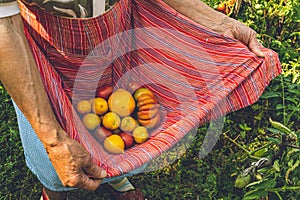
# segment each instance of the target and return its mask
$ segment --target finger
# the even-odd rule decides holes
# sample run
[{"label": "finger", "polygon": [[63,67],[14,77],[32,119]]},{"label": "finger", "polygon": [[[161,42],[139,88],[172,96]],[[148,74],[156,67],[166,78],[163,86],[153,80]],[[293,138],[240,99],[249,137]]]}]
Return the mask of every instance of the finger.
[{"label": "finger", "polygon": [[263,57],[261,58],[265,57],[264,53],[262,52],[261,47],[262,46],[255,37],[254,39],[253,37],[252,41],[251,39],[248,45],[249,49],[255,54],[259,57]]},{"label": "finger", "polygon": [[87,161],[85,166],[83,166],[83,169],[88,176],[93,179],[102,179],[106,177],[107,175],[107,174],[106,170],[103,169],[94,164],[91,160],[89,160]]},{"label": "finger", "polygon": [[231,29],[227,29],[223,34],[224,36],[236,39]]},{"label": "finger", "polygon": [[84,173],[81,179],[81,181],[82,182],[78,183],[78,188],[82,188],[82,189],[90,191],[94,191],[98,188],[102,181],[101,179],[93,179],[88,176],[85,174]]}]

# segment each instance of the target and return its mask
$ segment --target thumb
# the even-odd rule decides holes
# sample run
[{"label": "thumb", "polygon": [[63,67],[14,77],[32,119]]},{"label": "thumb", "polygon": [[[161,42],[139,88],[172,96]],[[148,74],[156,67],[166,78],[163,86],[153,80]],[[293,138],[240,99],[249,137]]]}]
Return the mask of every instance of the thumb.
[{"label": "thumb", "polygon": [[259,57],[261,57],[261,58],[265,57],[265,56],[261,49],[261,45],[256,38],[256,37],[252,39],[252,41],[251,39],[248,45],[249,49],[256,55]]},{"label": "thumb", "polygon": [[90,163],[88,164],[83,168],[85,172],[90,178],[95,179],[102,179],[106,177],[107,175],[106,169],[105,171],[104,169],[99,167],[91,161],[92,162],[88,162]]}]

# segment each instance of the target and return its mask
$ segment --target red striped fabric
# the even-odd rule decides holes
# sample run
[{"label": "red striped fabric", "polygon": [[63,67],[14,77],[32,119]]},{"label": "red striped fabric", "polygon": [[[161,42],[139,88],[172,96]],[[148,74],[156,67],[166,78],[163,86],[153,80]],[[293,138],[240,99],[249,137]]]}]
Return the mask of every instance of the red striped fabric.
[{"label": "red striped fabric", "polygon": [[[62,126],[70,136],[80,142],[90,153],[96,163],[107,170],[109,177],[121,175],[141,166],[170,148],[186,135],[193,128],[225,114],[245,107],[255,102],[272,79],[276,77],[281,71],[281,66],[277,54],[269,49],[263,49],[266,58],[258,58],[245,46],[237,41],[208,30],[177,12],[160,0],[120,0],[114,7],[103,15],[97,17],[85,19],[72,19],[55,16],[19,2],[25,26],[25,33],[28,39],[45,87],[57,118]],[[105,152],[102,147],[84,127],[73,106],[80,99],[93,97],[97,88],[107,84],[112,85],[116,88],[125,86],[129,81],[137,81],[147,85],[154,92],[162,106],[163,119],[160,127],[153,131],[151,137],[147,142],[132,148],[120,155],[111,155]]]}]

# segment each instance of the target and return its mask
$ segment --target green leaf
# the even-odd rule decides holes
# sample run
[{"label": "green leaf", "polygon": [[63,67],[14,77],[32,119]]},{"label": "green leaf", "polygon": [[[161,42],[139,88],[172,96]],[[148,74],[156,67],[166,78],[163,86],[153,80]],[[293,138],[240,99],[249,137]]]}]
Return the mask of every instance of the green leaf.
[{"label": "green leaf", "polygon": [[267,93],[263,93],[261,97],[263,99],[276,98],[281,97],[281,93],[277,92],[278,93],[272,92],[265,92]]},{"label": "green leaf", "polygon": [[267,189],[274,188],[276,185],[276,181],[273,179],[270,180],[266,179],[264,180],[253,182],[247,185],[246,188],[252,187],[256,189]]},{"label": "green leaf", "polygon": [[289,159],[288,166],[288,167],[292,167],[294,163],[294,160],[292,158],[290,161]]},{"label": "green leaf", "polygon": [[281,104],[277,104],[279,105],[276,105],[276,110],[283,109],[286,107]]},{"label": "green leaf", "polygon": [[278,145],[279,144],[281,143],[281,140],[274,138],[270,137],[266,139]]},{"label": "green leaf", "polygon": [[268,194],[268,192],[264,190],[261,190],[255,189],[253,190],[252,190],[248,192],[244,195],[243,200],[247,200],[260,199],[262,197],[266,197]]},{"label": "green leaf", "polygon": [[295,153],[299,153],[300,150],[298,149],[292,148],[294,149],[292,149],[286,153],[288,154],[286,155],[290,155]]},{"label": "green leaf", "polygon": [[296,89],[287,89],[288,92],[298,95],[300,95],[300,91]]},{"label": "green leaf", "polygon": [[250,174],[246,175],[245,176],[240,174],[237,178],[235,182],[235,187],[239,188],[243,188],[247,186],[250,182],[251,180],[251,176]]},{"label": "green leaf", "polygon": [[294,74],[292,79],[292,83],[294,83],[298,80],[299,74]]},{"label": "green leaf", "polygon": [[265,156],[268,152],[268,148],[264,148],[262,149],[261,149],[257,151],[254,152],[254,156],[260,157]]},{"label": "green leaf", "polygon": [[267,130],[271,132],[276,134],[280,133],[281,135],[285,135],[285,133],[284,132],[279,130],[275,128],[266,128]]},{"label": "green leaf", "polygon": [[[251,183],[246,186],[246,188],[250,188],[251,187],[259,184],[263,182],[265,180],[258,180],[260,181],[256,181]],[[259,189],[257,188],[255,187],[255,189]]]},{"label": "green leaf", "polygon": [[250,191],[245,194],[243,200],[258,199],[262,197],[266,197],[268,194],[267,189],[274,188],[276,185],[276,181],[273,179],[269,180],[267,180],[257,181],[249,184],[247,187],[251,187],[256,189]]},{"label": "green leaf", "polygon": [[285,99],[295,104],[299,103],[298,102],[298,99],[296,98],[292,98],[288,97]]},{"label": "green leaf", "polygon": [[239,124],[239,126],[242,130],[247,131],[253,130],[252,129],[252,128],[247,126],[247,124]]},{"label": "green leaf", "polygon": [[[290,36],[298,35],[299,37],[300,33],[300,32],[294,32],[290,34],[292,35]],[[300,22],[300,18],[299,20],[295,20],[299,22]]]},{"label": "green leaf", "polygon": [[292,131],[287,127],[281,123],[276,121],[274,121],[270,118],[269,117],[270,124],[276,129],[284,132],[285,133],[290,134]]},{"label": "green leaf", "polygon": [[276,160],[275,161],[273,164],[273,168],[276,172],[280,172],[280,167],[279,162],[280,161]]}]

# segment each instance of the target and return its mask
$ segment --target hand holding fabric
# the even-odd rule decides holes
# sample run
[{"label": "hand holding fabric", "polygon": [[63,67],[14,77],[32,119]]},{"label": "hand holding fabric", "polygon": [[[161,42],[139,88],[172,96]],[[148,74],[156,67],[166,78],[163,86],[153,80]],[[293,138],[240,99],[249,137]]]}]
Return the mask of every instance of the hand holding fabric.
[{"label": "hand holding fabric", "polygon": [[221,28],[216,30],[219,33],[229,37],[234,38],[240,41],[246,45],[247,45],[250,50],[259,57],[264,57],[264,54],[261,49],[262,45],[258,42],[255,31],[244,24],[238,21],[228,17],[225,22]]},{"label": "hand holding fabric", "polygon": [[265,57],[261,50],[261,46],[256,37],[256,32],[247,26],[242,23],[227,16],[213,9],[207,5],[203,2],[198,0],[162,0],[166,3],[182,14],[188,17],[201,25],[218,33],[238,40],[247,45],[250,50],[255,54],[260,57]]},{"label": "hand holding fabric", "polygon": [[54,146],[50,146],[46,147],[47,152],[52,163],[63,185],[66,186],[85,189],[86,190],[94,191],[101,184],[101,180],[106,177],[106,171],[95,165],[91,159],[90,155],[86,152],[80,144],[66,136],[61,142]]},{"label": "hand holding fabric", "polygon": [[54,114],[42,82],[41,77],[30,49],[27,41],[23,32],[23,24],[20,15],[16,15],[9,18],[4,18],[0,19],[0,79],[10,95],[29,121],[38,137],[45,147],[55,169],[62,182],[65,186],[82,188],[88,190],[95,190],[101,183],[100,179],[106,177],[106,172],[94,164],[89,155],[78,142],[68,137],[59,124]]}]

